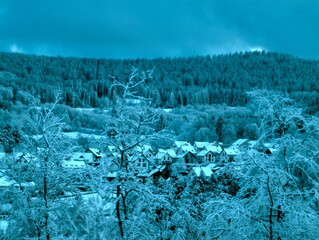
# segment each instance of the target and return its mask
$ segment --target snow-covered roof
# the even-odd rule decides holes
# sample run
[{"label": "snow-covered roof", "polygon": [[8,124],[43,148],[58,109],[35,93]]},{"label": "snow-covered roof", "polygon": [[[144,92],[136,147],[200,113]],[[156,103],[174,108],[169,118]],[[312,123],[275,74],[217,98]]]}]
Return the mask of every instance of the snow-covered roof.
[{"label": "snow-covered roof", "polygon": [[194,144],[194,148],[195,147],[199,149],[203,149],[207,144],[208,146],[209,142],[195,142]]},{"label": "snow-covered roof", "polygon": [[95,156],[100,158],[101,156],[102,158],[102,154],[100,150],[95,148],[88,148],[86,151],[86,152],[91,151]]},{"label": "snow-covered roof", "polygon": [[118,172],[114,172],[112,171],[107,173],[107,177],[112,178],[116,178],[118,176]]},{"label": "snow-covered roof", "polygon": [[37,158],[34,156],[28,153],[16,153],[15,158],[16,160],[17,158],[17,162],[21,161],[23,159],[27,162],[31,162],[36,160]]},{"label": "snow-covered roof", "polygon": [[199,176],[207,177],[211,177],[211,176],[213,173],[211,169],[212,168],[206,167],[193,167],[192,170],[196,175],[196,176],[201,177]]},{"label": "snow-covered roof", "polygon": [[210,145],[205,146],[205,150],[206,149],[216,154],[220,154],[223,150],[223,148],[221,146],[213,144],[208,144]]},{"label": "snow-covered roof", "polygon": [[9,177],[4,175],[0,175],[0,188],[4,188],[9,187],[16,183],[16,181],[13,181],[15,180],[9,178]]},{"label": "snow-covered roof", "polygon": [[217,164],[213,163],[211,163],[206,166],[208,167],[213,171],[219,170],[220,168]]},{"label": "snow-covered roof", "polygon": [[256,147],[258,143],[258,141],[256,140],[250,140],[248,143],[248,147],[251,149]]},{"label": "snow-covered roof", "polygon": [[190,152],[194,154],[196,153],[196,152],[193,146],[189,145],[184,145],[179,148],[181,148],[183,152]]},{"label": "snow-covered roof", "polygon": [[185,141],[175,141],[174,143],[177,148],[180,148],[182,146],[191,146],[190,143],[189,143]]},{"label": "snow-covered roof", "polygon": [[86,162],[83,160],[77,160],[72,159],[68,160],[63,160],[62,162],[62,166],[66,168],[71,168],[76,169],[85,168],[86,166]]},{"label": "snow-covered roof", "polygon": [[239,139],[235,141],[231,146],[235,147],[239,147],[246,143],[248,140],[249,139]]},{"label": "snow-covered roof", "polygon": [[143,146],[139,146],[135,147],[135,150],[138,152],[140,152],[144,154],[148,152],[154,153],[153,152],[153,150],[151,146],[147,145],[141,145]]},{"label": "snow-covered roof", "polygon": [[0,188],[7,188],[11,186],[19,187],[20,186],[33,186],[35,185],[34,182],[24,182],[19,184],[13,179],[4,174],[4,172],[0,171]]},{"label": "snow-covered roof", "polygon": [[206,156],[209,152],[212,152],[206,149],[203,150],[202,150],[195,155],[198,157],[202,157]]},{"label": "snow-covered roof", "polygon": [[79,161],[85,161],[89,162],[93,161],[93,157],[91,153],[75,152],[76,153],[72,153],[71,157],[69,158],[70,160]]},{"label": "snow-covered roof", "polygon": [[136,152],[134,155],[130,156],[129,161],[132,163],[139,159],[141,159],[141,158],[146,160],[149,161],[142,153]]},{"label": "snow-covered roof", "polygon": [[116,152],[117,150],[118,149],[114,146],[107,146],[108,150],[111,152]]},{"label": "snow-covered roof", "polygon": [[234,156],[235,156],[241,153],[242,152],[238,149],[234,147],[230,147],[228,148],[224,148],[224,152],[225,151],[227,155]]},{"label": "snow-covered roof", "polygon": [[150,177],[154,174],[158,172],[162,172],[167,166],[168,165],[159,165],[157,166],[149,172],[148,176],[149,174],[149,178]]},{"label": "snow-covered roof", "polygon": [[158,159],[163,159],[161,158],[165,156],[165,154],[168,154],[170,157],[175,158],[176,156],[176,154],[174,150],[172,149],[159,149],[157,154],[156,157]]}]

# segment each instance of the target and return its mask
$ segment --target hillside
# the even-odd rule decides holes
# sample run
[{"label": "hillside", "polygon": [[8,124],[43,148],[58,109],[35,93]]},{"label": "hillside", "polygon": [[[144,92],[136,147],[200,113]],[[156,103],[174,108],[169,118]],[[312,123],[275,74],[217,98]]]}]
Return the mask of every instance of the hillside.
[{"label": "hillside", "polygon": [[145,87],[138,90],[140,95],[152,97],[156,106],[167,107],[174,107],[178,105],[225,103],[232,106],[245,105],[246,101],[245,91],[253,89],[271,89],[288,92],[292,98],[302,101],[311,108],[310,113],[318,112],[319,86],[319,62],[294,57],[290,55],[268,52],[247,52],[215,56],[180,58],[169,58],[120,60],[50,57],[8,53],[0,53],[0,86],[6,87],[8,98],[14,101],[24,101],[18,90],[23,90],[40,95],[42,102],[49,102],[53,100],[54,90],[62,89],[65,104],[74,107],[100,107],[109,106],[119,90],[109,91],[112,81],[112,75],[121,80],[129,77],[132,66],[143,70],[154,69],[153,79],[147,82]]}]

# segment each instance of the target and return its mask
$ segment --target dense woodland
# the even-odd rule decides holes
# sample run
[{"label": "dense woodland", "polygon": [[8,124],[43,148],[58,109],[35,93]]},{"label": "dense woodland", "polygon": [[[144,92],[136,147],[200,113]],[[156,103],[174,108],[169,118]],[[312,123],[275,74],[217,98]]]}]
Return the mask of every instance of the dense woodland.
[{"label": "dense woodland", "polygon": [[248,101],[244,92],[255,89],[263,89],[283,91],[289,93],[291,97],[306,104],[309,112],[313,114],[318,111],[319,93],[319,62],[302,59],[290,55],[268,52],[241,52],[233,54],[215,56],[180,58],[170,58],[118,60],[52,57],[7,53],[0,53],[0,89],[2,97],[0,104],[0,108],[9,108],[11,101],[24,101],[19,91],[23,90],[40,96],[42,102],[54,102],[54,92],[58,89],[62,90],[64,103],[72,107],[96,107],[101,108],[111,106],[121,93],[121,88],[110,89],[114,77],[122,81],[127,79],[133,66],[142,71],[154,69],[153,78],[148,80],[144,86],[137,89],[139,95],[152,98],[155,105],[162,107],[175,107],[181,105],[214,104],[224,103],[231,106],[243,106]]},{"label": "dense woodland", "polygon": [[[318,109],[317,62],[303,60],[280,54],[256,52],[213,57],[145,60],[106,60],[53,58],[16,54],[1,54],[1,76],[0,143],[3,149],[2,156],[6,163],[1,167],[0,212],[0,239],[177,239],[318,239],[319,210],[319,119],[314,115]],[[139,174],[148,174],[154,168],[139,173],[128,156],[135,154],[134,147],[149,143],[154,148],[168,148],[175,139],[190,141],[217,141],[229,144],[241,137],[258,140],[258,144],[272,146],[275,150],[269,155],[261,149],[242,149],[234,160],[223,163],[214,162],[220,167],[210,176],[191,177],[188,163],[174,161],[167,163],[168,175],[161,177],[157,184],[142,181]],[[65,168],[63,162],[71,154],[94,146],[105,152],[110,145],[116,148],[119,154],[106,156],[96,165],[88,165],[82,168]],[[65,131],[89,132],[92,139],[81,137],[72,140],[64,135]],[[289,92],[259,90],[246,93],[250,88],[269,88]],[[154,69],[153,74],[130,70],[133,65],[142,70]],[[132,105],[132,95],[142,100],[140,104]],[[93,131],[104,134],[104,138],[94,139]],[[156,107],[177,107],[168,112]],[[77,109],[73,107],[97,107],[102,109]],[[149,104],[149,96],[154,98],[153,105]],[[25,160],[16,157],[22,152]],[[308,106],[307,112],[302,107],[303,103]],[[107,177],[116,173],[111,181]],[[292,100],[289,95],[301,101]],[[225,105],[246,105],[233,107]],[[111,84],[114,90],[109,93]]]}]

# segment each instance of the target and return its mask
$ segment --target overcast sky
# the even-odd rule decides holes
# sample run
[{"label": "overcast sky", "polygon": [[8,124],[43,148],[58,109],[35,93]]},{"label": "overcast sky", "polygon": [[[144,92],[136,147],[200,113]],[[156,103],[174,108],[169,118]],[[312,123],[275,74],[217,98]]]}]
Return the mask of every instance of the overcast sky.
[{"label": "overcast sky", "polygon": [[7,51],[50,55],[110,58],[144,58],[210,55],[257,49],[287,53],[306,58],[319,59],[319,0],[314,0],[0,0],[0,51]]}]

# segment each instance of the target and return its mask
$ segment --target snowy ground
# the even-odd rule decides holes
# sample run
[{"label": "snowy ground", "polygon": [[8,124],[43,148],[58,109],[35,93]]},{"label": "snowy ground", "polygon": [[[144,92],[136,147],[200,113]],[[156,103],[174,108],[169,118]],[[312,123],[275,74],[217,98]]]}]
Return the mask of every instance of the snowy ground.
[{"label": "snowy ground", "polygon": [[104,135],[89,134],[77,132],[64,132],[63,134],[68,137],[74,139],[75,139],[79,136],[81,136],[87,138],[92,138],[99,139],[106,138],[106,136]]}]

